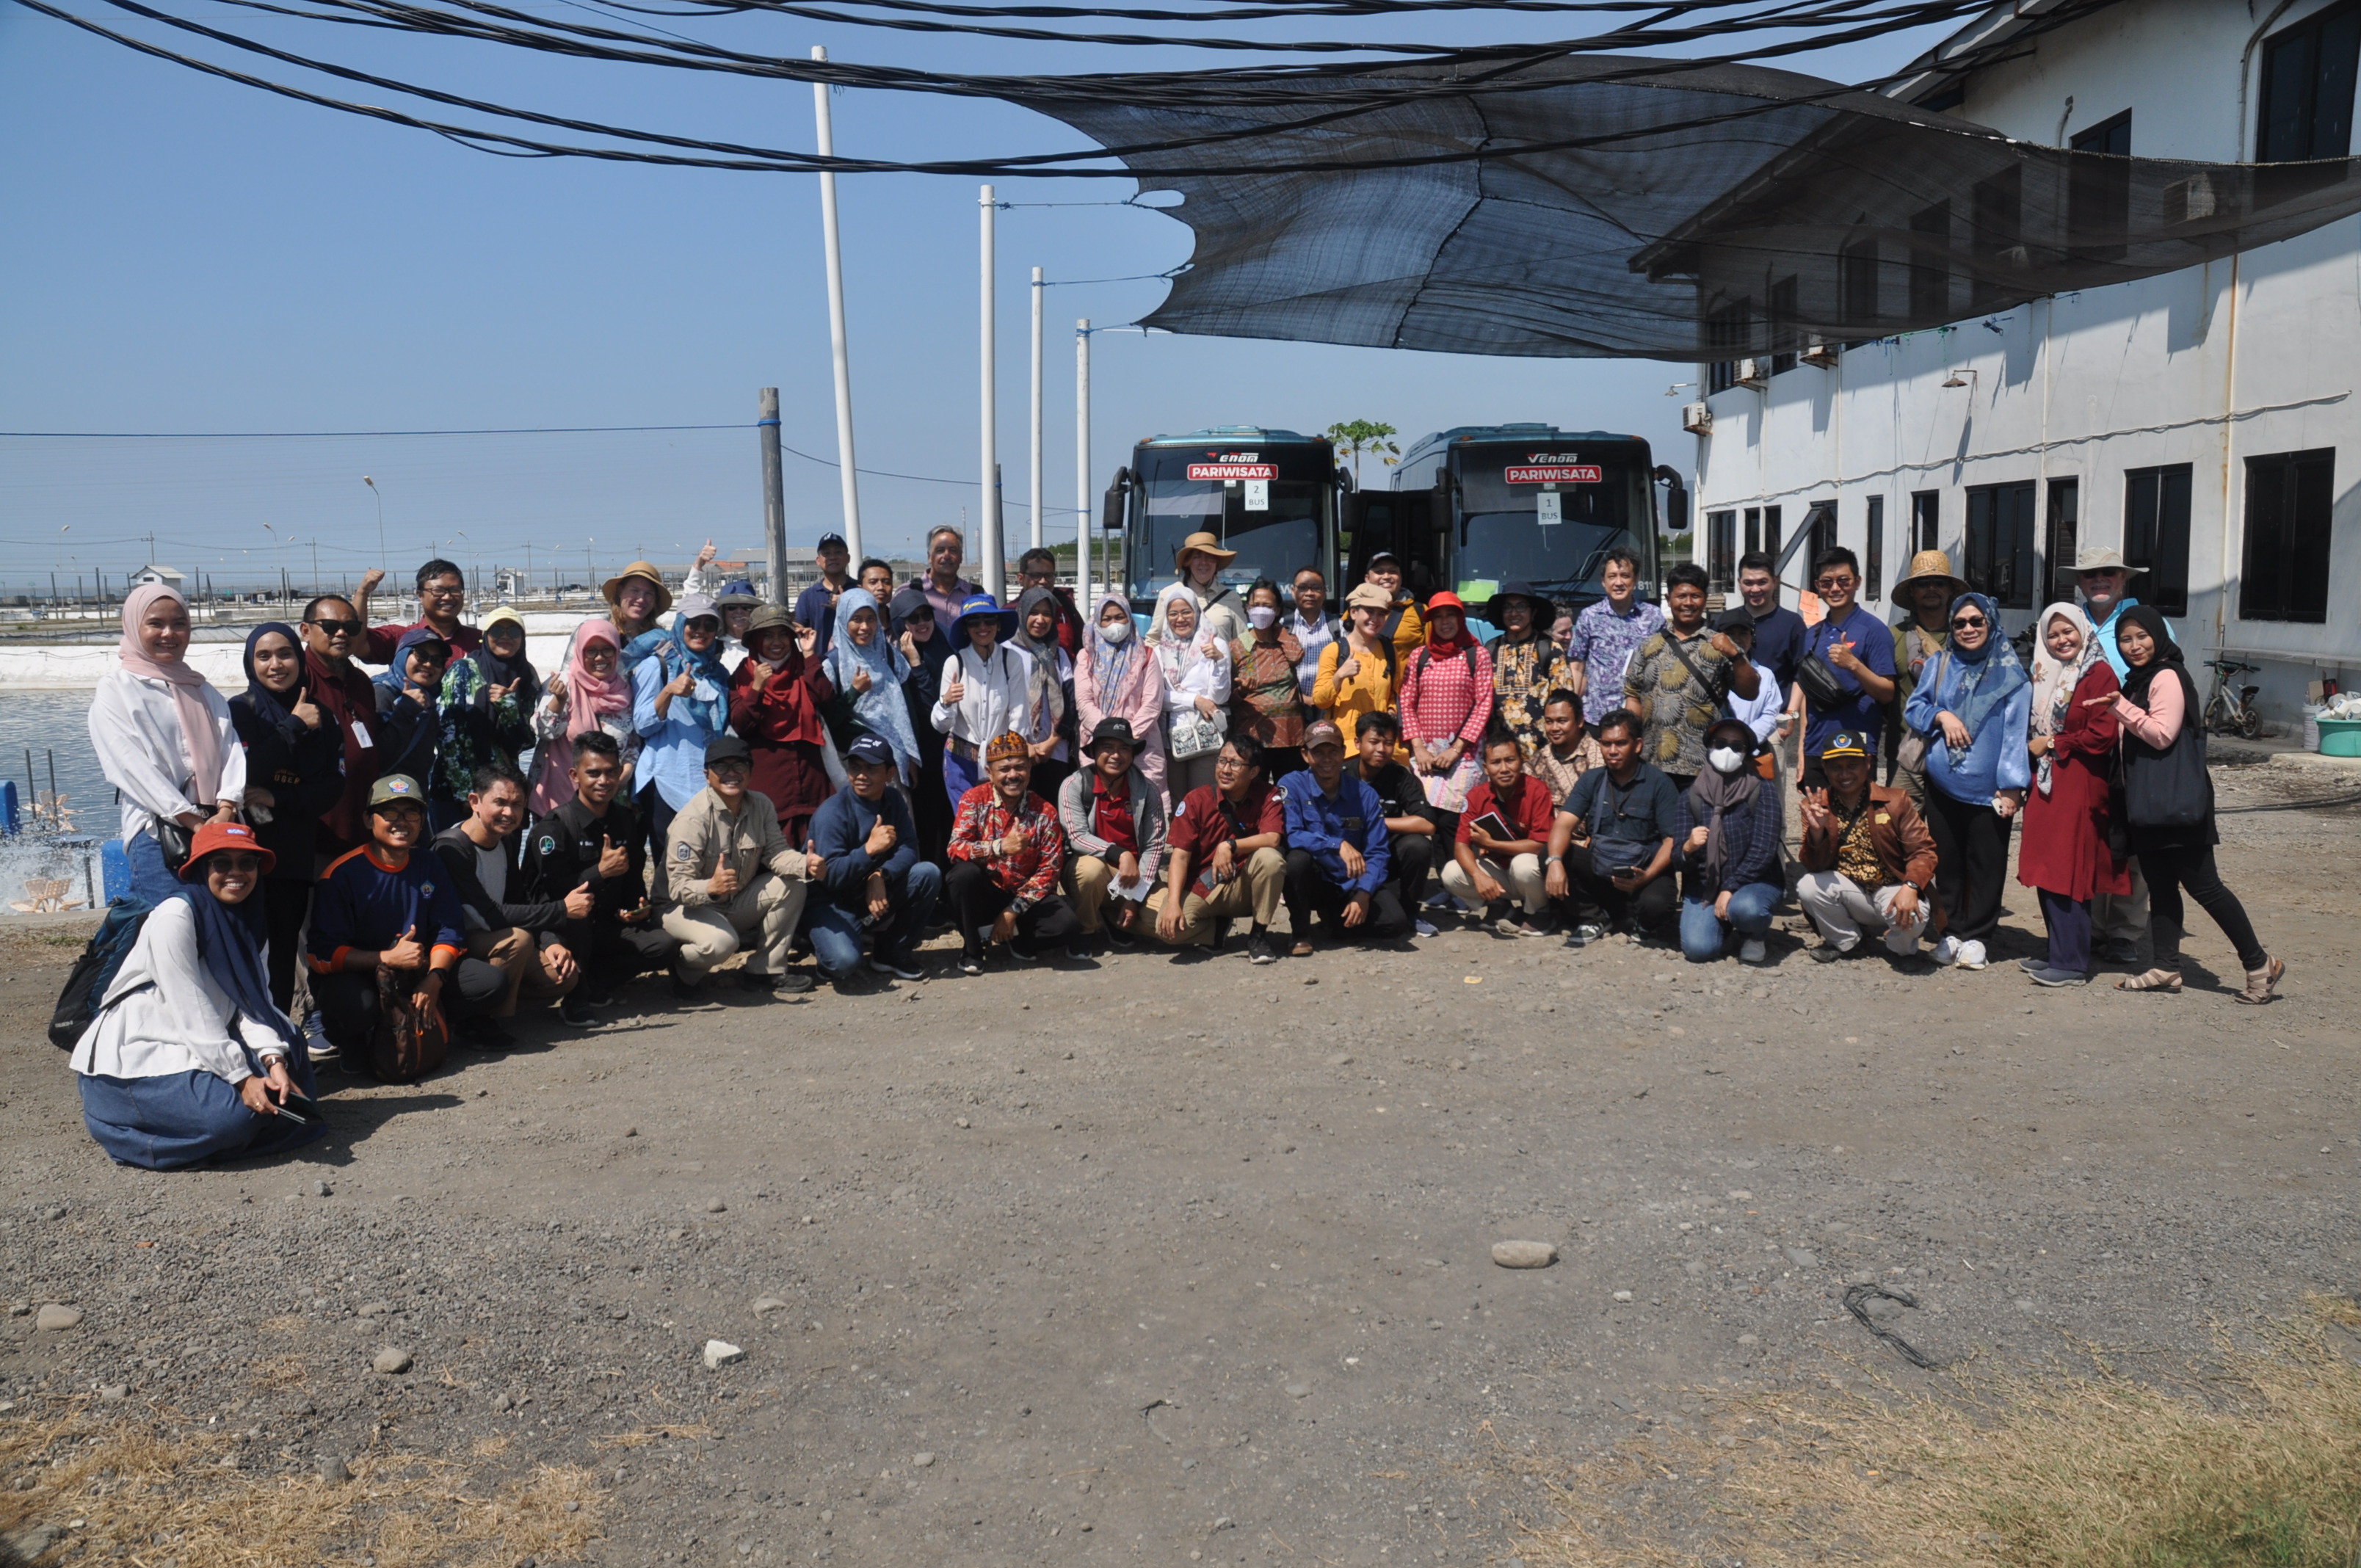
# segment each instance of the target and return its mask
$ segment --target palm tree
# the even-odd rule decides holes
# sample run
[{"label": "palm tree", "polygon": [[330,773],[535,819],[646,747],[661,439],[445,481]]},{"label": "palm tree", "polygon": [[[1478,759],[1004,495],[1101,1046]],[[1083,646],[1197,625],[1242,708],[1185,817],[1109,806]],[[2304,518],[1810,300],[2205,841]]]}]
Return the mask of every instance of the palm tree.
[{"label": "palm tree", "polygon": [[1333,423],[1324,433],[1343,455],[1352,459],[1356,490],[1362,486],[1358,461],[1364,453],[1382,455],[1384,463],[1390,466],[1400,459],[1400,448],[1388,439],[1397,433],[1397,428],[1386,423],[1357,420]]}]

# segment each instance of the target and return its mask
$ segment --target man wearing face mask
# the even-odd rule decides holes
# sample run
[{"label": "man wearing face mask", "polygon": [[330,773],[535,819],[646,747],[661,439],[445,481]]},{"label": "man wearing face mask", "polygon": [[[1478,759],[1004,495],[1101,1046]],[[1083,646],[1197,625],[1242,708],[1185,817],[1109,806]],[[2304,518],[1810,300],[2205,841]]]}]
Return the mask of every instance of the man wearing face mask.
[{"label": "man wearing face mask", "polygon": [[1685,890],[1678,931],[1684,954],[1692,962],[1710,962],[1723,956],[1732,930],[1741,938],[1741,962],[1764,963],[1773,908],[1784,891],[1779,856],[1784,811],[1777,792],[1761,778],[1752,762],[1758,740],[1752,727],[1741,718],[1724,718],[1708,728],[1705,740],[1707,766],[1681,795],[1675,808],[1675,833]]}]

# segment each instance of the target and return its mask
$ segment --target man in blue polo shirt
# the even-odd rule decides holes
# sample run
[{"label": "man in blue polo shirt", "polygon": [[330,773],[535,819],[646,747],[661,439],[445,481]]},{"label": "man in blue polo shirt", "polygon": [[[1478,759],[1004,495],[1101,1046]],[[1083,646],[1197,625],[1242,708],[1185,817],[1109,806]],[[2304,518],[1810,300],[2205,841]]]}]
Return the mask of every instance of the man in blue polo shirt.
[{"label": "man in blue polo shirt", "polygon": [[820,970],[839,984],[858,970],[867,938],[871,971],[904,980],[922,979],[914,949],[939,899],[943,881],[939,868],[920,859],[912,807],[897,787],[897,762],[888,743],[875,734],[862,734],[845,751],[848,782],[812,817],[805,848],[826,862],[822,884],[811,900],[806,924]]},{"label": "man in blue polo shirt", "polygon": [[1806,734],[1801,784],[1806,787],[1828,787],[1817,759],[1827,739],[1839,731],[1874,735],[1883,732],[1886,709],[1897,692],[1892,631],[1857,604],[1861,576],[1857,556],[1849,549],[1839,545],[1823,553],[1814,563],[1814,587],[1826,608],[1825,618],[1809,630],[1803,661],[1818,658],[1834,676],[1838,696],[1828,703],[1814,696],[1809,673],[1798,677],[1806,695]]},{"label": "man in blue polo shirt", "polygon": [[1285,897],[1293,935],[1292,957],[1310,956],[1312,916],[1319,914],[1330,933],[1363,939],[1395,940],[1410,933],[1411,920],[1389,875],[1390,843],[1383,797],[1346,763],[1342,729],[1325,719],[1309,726],[1303,738],[1307,768],[1282,780],[1286,829]]}]

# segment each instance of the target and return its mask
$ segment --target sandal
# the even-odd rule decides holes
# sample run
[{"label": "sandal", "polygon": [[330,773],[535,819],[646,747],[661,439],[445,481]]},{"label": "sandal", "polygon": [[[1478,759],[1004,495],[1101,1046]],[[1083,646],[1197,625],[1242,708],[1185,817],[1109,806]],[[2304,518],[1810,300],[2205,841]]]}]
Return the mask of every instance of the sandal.
[{"label": "sandal", "polygon": [[2235,1000],[2241,1003],[2259,1005],[2268,1003],[2273,1000],[2276,987],[2285,971],[2284,962],[2272,956],[2262,968],[2246,971],[2246,989],[2235,995]]},{"label": "sandal", "polygon": [[2160,991],[2178,993],[2182,990],[2182,978],[2179,970],[2158,968],[2119,980],[2115,989],[2131,992]]}]

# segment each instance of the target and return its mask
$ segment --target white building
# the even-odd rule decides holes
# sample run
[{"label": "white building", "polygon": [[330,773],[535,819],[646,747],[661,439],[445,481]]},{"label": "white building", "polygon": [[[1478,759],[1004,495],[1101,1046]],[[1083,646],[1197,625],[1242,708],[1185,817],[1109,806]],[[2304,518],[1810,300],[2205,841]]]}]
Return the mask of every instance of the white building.
[{"label": "white building", "polygon": [[[2361,461],[2361,220],[2345,219],[2294,239],[2163,277],[2050,298],[1905,336],[1699,367],[1711,423],[1697,438],[1696,553],[1723,587],[1746,549],[1794,541],[1797,529],[1850,546],[1862,559],[1872,609],[1899,616],[1883,596],[1916,548],[1940,546],[1976,587],[1996,593],[2012,632],[2072,586],[2052,576],[2080,545],[2114,546],[2147,570],[2131,592],[2167,612],[2204,692],[2212,683],[2200,663],[2223,652],[2260,665],[2265,709],[2285,721],[2322,676],[2361,682],[2361,526],[2354,478]],[[1917,61],[1895,94],[2042,145],[2229,163],[2344,158],[2352,139],[2361,0],[2120,0],[2045,31],[2060,0],[2010,0]],[[2017,45],[1982,71],[1945,73],[1942,60],[2015,33]],[[1786,582],[1805,582],[1811,543],[1788,562]],[[1920,286],[1889,261],[1887,289]]]}]

